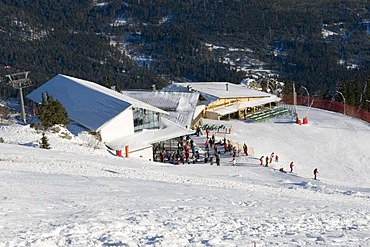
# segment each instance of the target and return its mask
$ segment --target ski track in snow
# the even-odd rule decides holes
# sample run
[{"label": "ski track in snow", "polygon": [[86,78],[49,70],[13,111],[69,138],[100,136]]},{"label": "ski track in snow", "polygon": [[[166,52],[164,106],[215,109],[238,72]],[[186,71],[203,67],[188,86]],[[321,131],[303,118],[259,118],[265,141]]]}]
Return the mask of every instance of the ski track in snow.
[{"label": "ski track in snow", "polygon": [[[47,196],[48,191],[42,191],[46,180],[58,193],[48,196],[48,200],[52,201],[53,197],[66,197],[58,200],[61,204],[49,203],[45,205],[41,202],[39,208],[29,208],[26,203],[12,207],[12,195],[3,198],[2,211],[5,218],[18,210],[37,220],[37,227],[33,224],[19,232],[13,232],[17,239],[7,242],[19,246],[37,245],[64,246],[79,243],[88,246],[99,246],[104,245],[119,246],[152,245],[177,246],[182,245],[239,246],[243,243],[285,244],[304,245],[323,243],[360,243],[364,238],[356,235],[357,230],[369,231],[370,221],[368,206],[368,197],[351,195],[308,182],[295,183],[288,181],[282,181],[287,187],[272,187],[267,184],[249,184],[242,181],[244,176],[230,175],[231,180],[180,175],[171,173],[172,166],[162,165],[163,172],[153,171],[151,167],[126,167],[107,161],[95,162],[59,158],[49,162],[50,158],[42,156],[1,155],[0,160],[11,164],[11,168],[1,167],[3,172],[15,175],[22,179],[30,173],[30,184],[22,186],[30,186],[29,195],[23,195],[22,200],[35,200],[40,192]],[[84,187],[91,187],[91,194],[85,196],[91,200],[84,201],[83,194],[89,188],[69,194],[68,189],[73,184]],[[129,195],[140,195],[140,191],[135,191],[136,188],[148,187],[150,198],[133,197]],[[100,192],[105,194],[104,200],[109,200],[110,208],[101,211],[99,204],[104,204],[99,197]],[[162,187],[173,187],[173,195],[161,195]],[[57,217],[48,221],[48,213],[51,209]],[[192,194],[186,192],[196,188],[198,197],[194,198]],[[62,175],[62,181],[56,182],[50,177],[58,176]],[[229,197],[219,198],[217,194],[224,194],[225,189]],[[231,167],[208,167],[212,169],[226,169]],[[345,204],[351,196],[351,203],[347,208]],[[26,188],[7,188],[23,191],[27,189]],[[304,205],[308,200],[311,205],[309,209]],[[69,184],[63,196],[64,184]],[[246,167],[237,167],[237,169],[249,169]],[[19,219],[22,227],[24,219]],[[108,184],[103,178],[111,180]],[[354,203],[359,207],[353,208]]]}]

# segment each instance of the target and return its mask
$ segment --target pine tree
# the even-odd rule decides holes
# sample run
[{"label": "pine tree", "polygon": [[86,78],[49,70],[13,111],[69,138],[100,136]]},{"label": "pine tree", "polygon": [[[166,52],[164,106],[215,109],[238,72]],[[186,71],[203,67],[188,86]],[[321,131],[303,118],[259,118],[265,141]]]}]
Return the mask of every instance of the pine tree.
[{"label": "pine tree", "polygon": [[54,100],[53,97],[46,93],[42,95],[42,99],[40,112],[39,119],[45,129],[49,128],[56,124],[60,124],[65,125],[68,123],[68,115],[65,109],[61,103],[57,100]]},{"label": "pine tree", "polygon": [[45,133],[46,132],[42,132],[42,135],[40,144],[40,148],[46,149],[50,149],[49,139],[47,137]]},{"label": "pine tree", "polygon": [[111,89],[112,85],[111,83],[109,74],[107,74],[106,77],[106,87],[110,89]]},{"label": "pine tree", "polygon": [[115,91],[120,92],[121,92],[121,89],[119,85],[117,84],[116,83],[115,90]]}]

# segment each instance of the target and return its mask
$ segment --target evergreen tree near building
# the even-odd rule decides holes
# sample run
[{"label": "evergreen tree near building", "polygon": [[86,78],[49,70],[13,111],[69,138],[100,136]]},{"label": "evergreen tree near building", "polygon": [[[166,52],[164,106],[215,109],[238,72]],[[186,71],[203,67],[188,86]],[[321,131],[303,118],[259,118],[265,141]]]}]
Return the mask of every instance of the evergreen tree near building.
[{"label": "evergreen tree near building", "polygon": [[39,119],[45,130],[57,124],[59,124],[66,125],[68,122],[68,115],[64,107],[58,100],[54,100],[52,96],[48,95],[48,93],[44,93],[43,95],[42,93],[42,99],[40,112]]},{"label": "evergreen tree near building", "polygon": [[49,139],[47,137],[44,131],[43,133],[42,131],[42,135],[40,143],[40,148],[45,149],[50,149]]},{"label": "evergreen tree near building", "polygon": [[121,89],[119,85],[117,84],[116,83],[115,90],[116,91],[121,93]]},{"label": "evergreen tree near building", "polygon": [[109,74],[107,74],[106,77],[106,87],[110,89],[112,88],[112,83],[111,83]]}]

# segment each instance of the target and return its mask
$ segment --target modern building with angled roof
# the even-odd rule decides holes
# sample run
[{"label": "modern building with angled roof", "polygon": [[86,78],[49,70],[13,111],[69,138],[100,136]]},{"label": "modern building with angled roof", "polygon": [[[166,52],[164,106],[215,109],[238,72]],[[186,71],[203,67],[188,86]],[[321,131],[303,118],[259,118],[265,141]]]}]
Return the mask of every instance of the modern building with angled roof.
[{"label": "modern building with angled roof", "polygon": [[274,106],[278,105],[281,99],[275,95],[260,91],[248,88],[242,84],[236,84],[225,82],[187,82],[183,83],[173,83],[162,90],[176,92],[174,91],[183,92],[187,91],[194,92],[198,92],[200,95],[200,105],[204,105],[203,115],[205,118],[221,120],[226,119],[245,119],[247,115],[258,111],[268,107],[271,108]]},{"label": "modern building with angled roof", "polygon": [[97,133],[100,137],[101,141],[111,148],[117,150],[121,150],[128,146],[131,154],[135,157],[140,157],[148,159],[152,159],[153,155],[151,144],[161,141],[189,134],[189,131],[179,125],[167,120],[163,121],[162,116],[170,114],[165,111],[124,94],[115,91],[100,85],[96,83],[64,75],[59,74],[26,96],[31,100],[40,104],[42,99],[42,94],[47,93],[62,104],[66,110],[70,119],[89,130]]},{"label": "modern building with angled roof", "polygon": [[122,91],[122,93],[126,95],[141,101],[165,111],[170,115],[163,115],[163,117],[183,127],[188,129],[193,128],[199,115],[199,112],[197,116],[196,114],[197,113],[196,108],[198,103],[199,95],[201,95],[197,92],[178,92],[156,91],[131,90],[127,91]]}]

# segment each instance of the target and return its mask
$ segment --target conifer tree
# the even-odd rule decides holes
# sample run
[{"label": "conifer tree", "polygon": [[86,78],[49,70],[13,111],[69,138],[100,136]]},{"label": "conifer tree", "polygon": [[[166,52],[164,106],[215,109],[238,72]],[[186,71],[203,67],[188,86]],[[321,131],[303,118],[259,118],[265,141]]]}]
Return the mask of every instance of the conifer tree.
[{"label": "conifer tree", "polygon": [[65,109],[61,103],[57,100],[54,100],[53,97],[46,93],[42,95],[42,99],[40,112],[39,119],[45,129],[49,128],[56,124],[62,124],[64,125],[68,123],[68,115]]},{"label": "conifer tree", "polygon": [[111,89],[112,85],[112,83],[111,83],[109,74],[107,74],[106,77],[106,87],[110,89]]},{"label": "conifer tree", "polygon": [[49,139],[47,137],[45,133],[46,132],[42,132],[42,135],[40,143],[40,148],[46,149],[50,149]]},{"label": "conifer tree", "polygon": [[117,84],[116,83],[115,90],[116,91],[121,93],[121,89],[119,85]]}]

